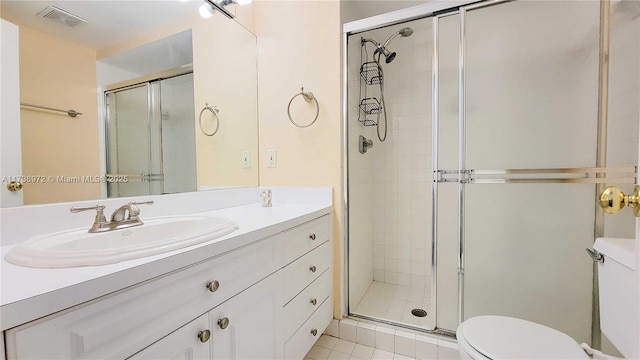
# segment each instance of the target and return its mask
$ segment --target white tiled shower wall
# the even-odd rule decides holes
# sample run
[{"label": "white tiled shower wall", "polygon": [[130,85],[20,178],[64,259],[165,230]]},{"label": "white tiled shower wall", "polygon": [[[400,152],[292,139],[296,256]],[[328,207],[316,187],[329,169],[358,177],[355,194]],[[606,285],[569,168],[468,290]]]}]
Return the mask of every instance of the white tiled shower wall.
[{"label": "white tiled shower wall", "polygon": [[374,193],[373,181],[374,173],[373,165],[377,158],[376,154],[379,150],[376,144],[365,154],[359,154],[358,149],[358,136],[363,135],[370,139],[372,134],[371,129],[362,128],[357,121],[358,110],[354,102],[358,101],[359,91],[359,41],[351,41],[349,45],[349,67],[348,78],[349,115],[348,119],[349,133],[348,143],[349,209],[349,293],[350,307],[355,308],[373,280],[373,206],[379,201]]},{"label": "white tiled shower wall", "polygon": [[[373,259],[373,281],[428,289],[430,282],[431,194],[432,173],[431,162],[431,23],[427,19],[410,23],[415,33],[407,38],[396,37],[387,47],[398,54],[392,63],[386,64],[382,57],[385,101],[387,111],[388,129],[386,141],[379,142],[375,126],[366,127],[357,122],[360,84],[359,69],[361,64],[359,35],[352,36],[349,42],[349,58],[350,196],[350,239],[352,259],[351,271],[365,272],[365,261],[360,261],[354,268],[353,259],[362,255],[353,255],[367,241],[373,240],[373,246],[368,253]],[[382,43],[403,25],[363,33],[364,38],[370,38]],[[365,155],[358,154],[358,135],[374,140],[374,145]],[[367,95],[379,97],[379,85],[368,85]],[[370,62],[373,46],[368,44]],[[351,296],[359,293],[351,289]]]}]

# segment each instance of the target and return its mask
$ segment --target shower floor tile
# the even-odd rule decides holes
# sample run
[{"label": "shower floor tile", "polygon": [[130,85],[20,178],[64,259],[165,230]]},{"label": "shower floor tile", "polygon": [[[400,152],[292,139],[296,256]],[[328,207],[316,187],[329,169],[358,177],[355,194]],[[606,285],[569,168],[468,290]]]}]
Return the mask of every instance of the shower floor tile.
[{"label": "shower floor tile", "polygon": [[[428,325],[431,321],[431,295],[429,289],[419,288],[383,283],[374,281],[370,286],[361,300],[352,311],[353,313],[367,316],[415,326],[424,327]],[[418,308],[426,310],[428,314],[426,317],[417,317],[411,314],[411,310]]]}]

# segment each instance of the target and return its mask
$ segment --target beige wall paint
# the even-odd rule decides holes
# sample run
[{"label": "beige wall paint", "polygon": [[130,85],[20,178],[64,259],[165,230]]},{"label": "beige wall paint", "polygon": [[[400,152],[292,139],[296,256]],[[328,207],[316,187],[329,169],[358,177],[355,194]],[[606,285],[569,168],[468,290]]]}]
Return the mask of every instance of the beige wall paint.
[{"label": "beige wall paint", "polygon": [[73,109],[84,114],[75,118],[57,113],[21,109],[22,152],[23,174],[45,176],[46,183],[34,183],[28,181],[24,183],[24,204],[30,204],[92,199],[100,197],[100,183],[66,183],[55,177],[95,176],[100,174],[99,169],[97,103],[97,87],[95,61],[96,57],[95,50],[35,30],[21,25],[20,29],[20,102],[62,109]]},{"label": "beige wall paint", "polygon": [[[334,316],[340,318],[342,271],[342,247],[341,170],[341,105],[340,58],[341,38],[339,1],[255,1],[256,33],[258,37],[258,57],[260,137],[260,186],[328,186],[333,187],[334,217]],[[315,95],[320,105],[320,114],[316,123],[309,128],[297,128],[287,118],[287,106],[292,96],[299,93],[302,86]],[[295,106],[301,107],[296,112],[298,122],[306,123],[312,120],[312,109],[305,109],[304,101],[297,97]],[[268,148],[277,150],[277,167],[269,169],[266,165]]]},{"label": "beige wall paint", "polygon": [[[194,95],[196,122],[197,176],[198,189],[204,186],[224,187],[229,186],[255,186],[258,182],[258,167],[257,84],[256,36],[219,14],[214,18],[207,20],[202,19],[194,23],[192,29],[193,43]],[[218,132],[212,136],[205,135],[199,128],[199,114],[206,105],[218,107],[219,111],[217,118],[207,109],[202,114],[202,123],[208,133],[215,131],[215,123],[220,122]],[[250,168],[242,168],[242,151],[249,151],[252,160]]]}]

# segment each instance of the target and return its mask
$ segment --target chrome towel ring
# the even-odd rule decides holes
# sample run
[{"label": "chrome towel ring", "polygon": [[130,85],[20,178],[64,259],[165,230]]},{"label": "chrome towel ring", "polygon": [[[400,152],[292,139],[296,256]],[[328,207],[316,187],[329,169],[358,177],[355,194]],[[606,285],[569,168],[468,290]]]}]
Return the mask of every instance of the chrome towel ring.
[{"label": "chrome towel ring", "polygon": [[[301,92],[293,96],[289,102],[287,112],[288,110],[288,116],[290,121],[296,126],[301,128],[305,128],[310,126],[314,124],[318,118],[319,114],[319,105],[318,101],[315,97],[311,92],[304,92],[304,88],[302,86]],[[306,125],[300,125],[294,121],[291,115],[290,108],[293,101],[297,96],[302,96],[307,103],[313,100],[316,105],[316,113],[315,117],[312,122]]]},{"label": "chrome towel ring", "polygon": [[[205,103],[205,106],[201,111],[199,115],[199,121],[200,131],[207,136],[212,136],[216,134],[218,132],[220,124],[220,120],[218,116],[219,110],[216,105],[212,107],[207,104],[209,103]],[[214,116],[216,120],[216,125],[215,130],[211,133],[206,132],[203,127],[202,120],[202,116],[205,111],[205,110],[209,110]]]}]

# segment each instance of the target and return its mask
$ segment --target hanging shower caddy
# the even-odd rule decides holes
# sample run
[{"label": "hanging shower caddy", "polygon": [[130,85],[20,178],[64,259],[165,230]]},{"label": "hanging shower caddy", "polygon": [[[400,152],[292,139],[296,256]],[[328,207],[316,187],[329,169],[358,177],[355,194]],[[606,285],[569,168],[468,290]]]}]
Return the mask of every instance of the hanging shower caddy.
[{"label": "hanging shower caddy", "polygon": [[382,80],[382,74],[379,67],[377,63],[373,61],[363,63],[360,69],[360,74],[361,78],[365,81],[367,85],[371,85],[380,84]]},{"label": "hanging shower caddy", "polygon": [[[371,85],[379,85],[382,81],[382,72],[379,65],[374,61],[364,61],[360,68],[360,96],[358,121],[365,126],[376,126],[378,123],[379,115],[382,111],[382,105],[377,97],[368,95],[368,87]],[[362,45],[364,48],[364,43]]]}]

